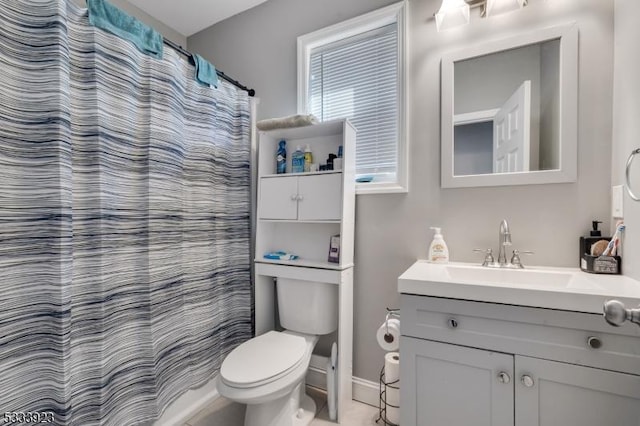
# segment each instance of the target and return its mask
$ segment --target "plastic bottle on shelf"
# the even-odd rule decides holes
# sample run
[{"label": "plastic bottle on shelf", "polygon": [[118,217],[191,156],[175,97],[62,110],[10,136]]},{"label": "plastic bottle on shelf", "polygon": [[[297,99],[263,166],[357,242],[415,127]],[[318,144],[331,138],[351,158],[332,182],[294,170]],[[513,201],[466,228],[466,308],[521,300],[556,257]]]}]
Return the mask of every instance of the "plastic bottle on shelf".
[{"label": "plastic bottle on shelf", "polygon": [[311,150],[309,144],[307,144],[304,153],[304,172],[310,172],[311,170],[311,165],[313,161],[313,158]]},{"label": "plastic bottle on shelf", "polygon": [[295,152],[292,155],[292,173],[303,173],[305,165],[305,155],[300,145],[298,145]]},{"label": "plastic bottle on shelf", "polygon": [[431,227],[430,229],[434,230],[435,232],[434,238],[430,245],[429,250],[429,262],[434,263],[448,263],[449,259],[449,251],[441,232],[441,228],[437,227]]},{"label": "plastic bottle on shelf", "polygon": [[276,174],[282,174],[286,173],[286,141],[282,139],[279,143],[279,146],[276,153]]}]

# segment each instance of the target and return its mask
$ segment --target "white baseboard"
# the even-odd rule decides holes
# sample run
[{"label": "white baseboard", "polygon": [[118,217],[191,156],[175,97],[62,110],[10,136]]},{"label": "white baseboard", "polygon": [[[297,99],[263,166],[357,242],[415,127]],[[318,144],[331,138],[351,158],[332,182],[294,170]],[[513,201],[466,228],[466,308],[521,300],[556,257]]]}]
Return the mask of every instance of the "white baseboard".
[{"label": "white baseboard", "polygon": [[200,388],[190,390],[183,395],[167,407],[160,419],[155,422],[153,426],[172,426],[183,425],[200,411],[220,397],[216,385],[216,377],[215,377]]},{"label": "white baseboard", "polygon": [[356,377],[352,377],[353,393],[353,399],[360,402],[377,407],[379,406],[379,383],[374,382]]},{"label": "white baseboard", "polygon": [[[379,383],[356,377],[352,377],[353,395],[353,399],[360,402],[377,407],[379,404]],[[327,358],[313,355],[311,360],[309,369],[306,378],[306,384],[321,389],[326,390],[326,366]]]}]

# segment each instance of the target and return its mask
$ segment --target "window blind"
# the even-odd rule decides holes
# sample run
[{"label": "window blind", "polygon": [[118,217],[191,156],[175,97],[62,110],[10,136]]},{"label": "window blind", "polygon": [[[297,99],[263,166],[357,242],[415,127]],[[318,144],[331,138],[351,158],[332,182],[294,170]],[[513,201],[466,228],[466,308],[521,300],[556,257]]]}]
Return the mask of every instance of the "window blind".
[{"label": "window blind", "polygon": [[340,118],[349,118],[357,129],[356,152],[356,175],[376,175],[376,181],[391,181],[396,179],[398,157],[398,113],[399,92],[398,69],[398,25],[394,23],[362,34],[313,49],[310,54],[309,93],[309,111],[322,121]]}]

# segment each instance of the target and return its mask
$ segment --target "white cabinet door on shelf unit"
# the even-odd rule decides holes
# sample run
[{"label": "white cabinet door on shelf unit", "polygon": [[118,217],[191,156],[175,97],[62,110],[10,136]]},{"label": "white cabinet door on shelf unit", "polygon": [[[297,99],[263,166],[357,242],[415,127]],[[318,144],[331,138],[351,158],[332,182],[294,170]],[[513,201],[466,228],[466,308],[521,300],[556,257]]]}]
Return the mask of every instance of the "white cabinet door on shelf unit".
[{"label": "white cabinet door on shelf unit", "polygon": [[298,219],[302,221],[309,220],[333,220],[340,221],[342,214],[342,173],[332,173],[334,174],[303,176],[299,177],[298,188]]},{"label": "white cabinet door on shelf unit", "polygon": [[516,409],[516,426],[548,426],[565,425],[596,426],[615,425],[640,426],[640,376],[521,356],[516,356],[515,363],[518,376],[515,383]]},{"label": "white cabinet door on shelf unit", "polygon": [[298,177],[274,177],[272,178],[262,178],[260,184],[259,211],[260,219],[267,219],[296,220],[298,212]]}]

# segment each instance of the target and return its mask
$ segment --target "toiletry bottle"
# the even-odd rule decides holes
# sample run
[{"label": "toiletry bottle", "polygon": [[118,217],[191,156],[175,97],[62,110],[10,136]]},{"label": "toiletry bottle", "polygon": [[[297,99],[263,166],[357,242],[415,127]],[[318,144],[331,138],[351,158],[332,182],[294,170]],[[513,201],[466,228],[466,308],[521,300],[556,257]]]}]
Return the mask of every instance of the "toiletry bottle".
[{"label": "toiletry bottle", "polygon": [[312,161],[313,163],[313,158],[311,150],[309,144],[307,144],[305,149],[304,156],[304,172],[310,172],[311,166]]},{"label": "toiletry bottle", "polygon": [[337,157],[335,154],[331,153],[328,155],[327,164],[327,170],[334,170],[334,159],[338,158]]},{"label": "toiletry bottle", "polygon": [[448,263],[449,259],[449,253],[448,248],[445,242],[441,233],[441,228],[437,227],[431,227],[430,229],[434,230],[435,232],[434,238],[429,248],[429,262],[434,263]]},{"label": "toiletry bottle", "polygon": [[279,146],[276,153],[276,173],[281,174],[286,173],[286,141],[282,139],[279,143]]},{"label": "toiletry bottle", "polygon": [[292,155],[292,173],[300,173],[304,172],[305,159],[305,155],[300,145],[298,145],[295,152]]},{"label": "toiletry bottle", "polygon": [[343,148],[341,144],[338,149],[338,153],[337,158],[333,158],[333,169],[336,170],[342,170],[343,164],[343,157],[342,159],[343,153]]}]

